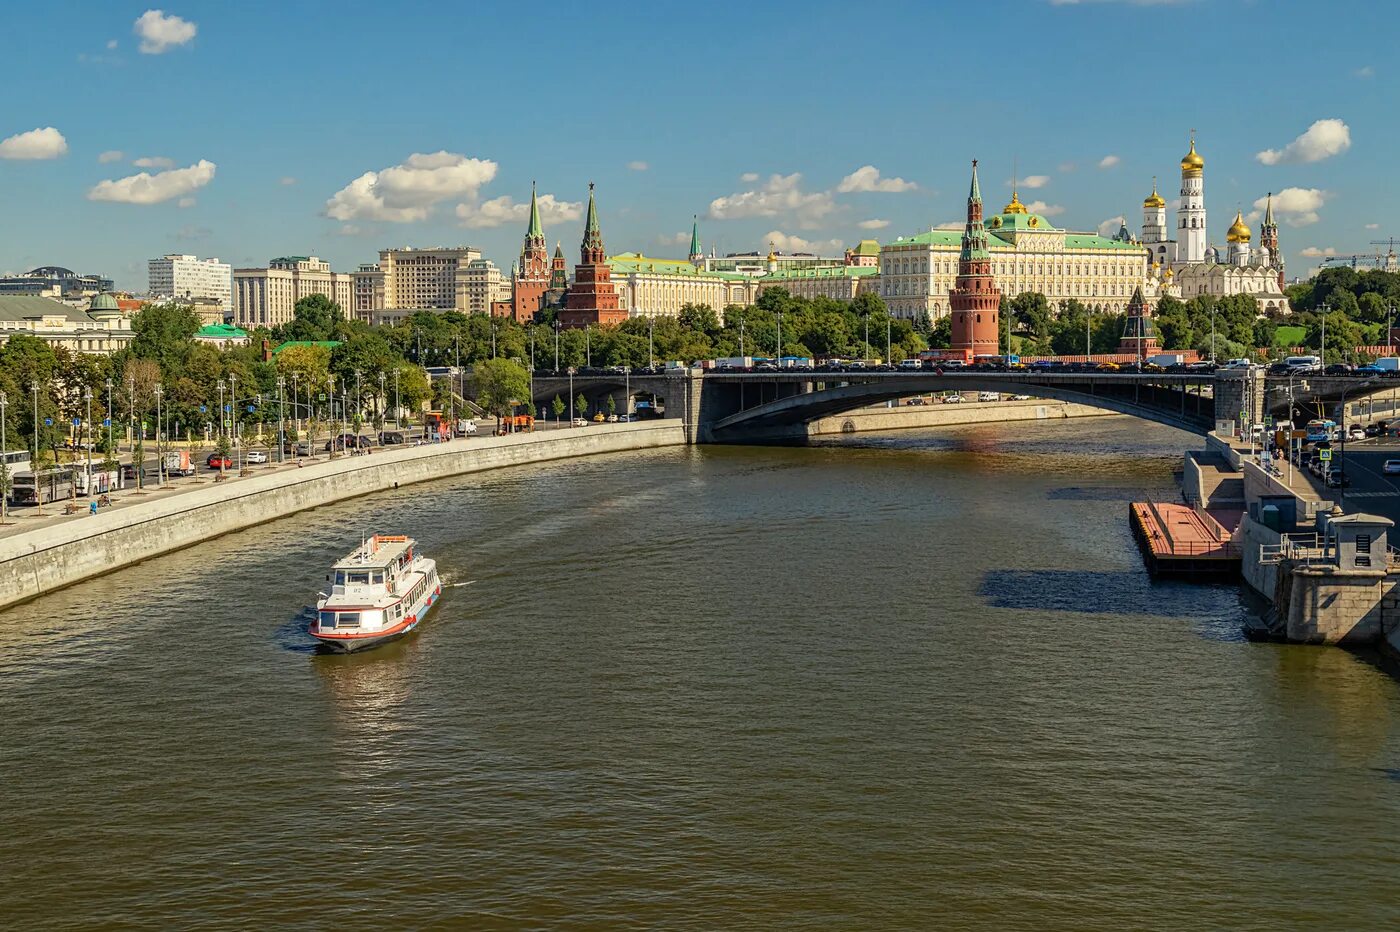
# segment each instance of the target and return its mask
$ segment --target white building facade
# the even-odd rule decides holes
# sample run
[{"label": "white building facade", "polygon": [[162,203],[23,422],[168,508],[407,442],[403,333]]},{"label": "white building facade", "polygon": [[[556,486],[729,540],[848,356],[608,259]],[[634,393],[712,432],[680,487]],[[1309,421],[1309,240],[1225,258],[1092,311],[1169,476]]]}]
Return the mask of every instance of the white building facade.
[{"label": "white building facade", "polygon": [[361,267],[352,277],[352,301],[356,316],[368,320],[370,311],[391,308],[454,309],[465,312],[468,307],[468,267],[482,256],[480,251],[472,246],[424,248],[407,247],[381,250],[377,264]]},{"label": "white building facade", "polygon": [[148,291],[153,300],[183,299],[201,297],[217,300],[226,316],[233,314],[232,279],[232,267],[216,258],[200,259],[194,255],[172,254],[148,261]]},{"label": "white building facade", "polygon": [[726,305],[750,305],[756,296],[755,279],[743,273],[710,271],[692,261],[651,258],[639,253],[624,253],[609,258],[611,279],[617,290],[621,306],[632,316],[654,317],[677,316],[685,304],[706,305],[713,309],[722,322]]},{"label": "white building facade", "polygon": [[292,321],[295,304],[303,298],[315,294],[321,294],[336,302],[348,314],[352,311],[353,279],[350,274],[333,272],[328,263],[314,256],[295,256],[272,259],[266,268],[244,268],[234,270],[234,323],[240,327],[272,327]]},{"label": "white building facade", "polygon": [[470,314],[489,314],[493,302],[509,300],[511,295],[511,283],[509,277],[505,275],[490,260],[478,258],[468,262],[463,274],[465,307],[461,309]]}]

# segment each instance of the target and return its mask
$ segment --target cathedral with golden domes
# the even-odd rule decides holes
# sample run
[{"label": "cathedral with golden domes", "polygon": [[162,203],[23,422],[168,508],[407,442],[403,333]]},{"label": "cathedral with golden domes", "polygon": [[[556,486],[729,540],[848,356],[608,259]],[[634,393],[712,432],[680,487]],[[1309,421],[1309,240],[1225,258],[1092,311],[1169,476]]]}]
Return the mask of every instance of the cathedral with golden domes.
[{"label": "cathedral with golden domes", "polygon": [[1181,159],[1181,201],[1176,213],[1175,239],[1168,232],[1166,202],[1158,191],[1155,178],[1151,194],[1143,201],[1144,215],[1141,242],[1148,252],[1150,266],[1148,291],[1185,300],[1201,295],[1216,297],[1246,293],[1257,301],[1261,313],[1290,310],[1284,292],[1284,261],[1278,245],[1278,231],[1269,194],[1257,249],[1251,247],[1252,233],[1239,210],[1226,233],[1226,247],[1223,251],[1209,241],[1203,183],[1205,159],[1197,152],[1193,133],[1188,153]]}]

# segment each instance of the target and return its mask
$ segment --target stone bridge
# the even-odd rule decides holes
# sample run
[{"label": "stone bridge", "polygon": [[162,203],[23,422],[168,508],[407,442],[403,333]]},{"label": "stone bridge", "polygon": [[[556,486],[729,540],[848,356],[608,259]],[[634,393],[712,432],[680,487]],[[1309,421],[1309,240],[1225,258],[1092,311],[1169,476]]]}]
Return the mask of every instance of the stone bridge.
[{"label": "stone bridge", "polygon": [[1400,388],[1400,381],[1348,376],[1287,377],[1266,375],[1262,370],[1168,373],[993,371],[845,372],[704,372],[694,368],[661,375],[592,374],[569,377],[537,374],[533,381],[534,399],[542,413],[557,396],[564,400],[582,394],[593,411],[602,408],[610,395],[618,412],[628,410],[627,399],[651,399],[667,417],[684,417],[690,442],[711,443],[804,439],[811,421],[891,400],[944,391],[992,392],[1071,402],[1129,415],[1202,435],[1228,421],[1233,426],[1242,416],[1257,424],[1266,413],[1285,417],[1290,396],[1299,405],[1318,405],[1335,412],[1344,403]]}]

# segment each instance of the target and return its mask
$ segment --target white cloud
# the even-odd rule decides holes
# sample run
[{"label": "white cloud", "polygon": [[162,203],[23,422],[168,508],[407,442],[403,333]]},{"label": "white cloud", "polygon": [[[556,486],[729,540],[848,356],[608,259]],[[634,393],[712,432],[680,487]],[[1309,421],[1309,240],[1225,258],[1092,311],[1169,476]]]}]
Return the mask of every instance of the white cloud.
[{"label": "white cloud", "polygon": [[1115,167],[1120,164],[1121,160],[1119,156],[1111,154],[1101,158],[1097,164],[1099,169],[1109,169]]},{"label": "white cloud", "polygon": [[959,220],[957,221],[950,221],[939,223],[934,227],[938,230],[964,230],[967,221]]},{"label": "white cloud", "polygon": [[740,180],[746,183],[752,183],[758,181],[760,176],[759,173],[753,172],[747,172],[742,174]]},{"label": "white cloud", "polygon": [[691,236],[690,232],[683,231],[679,231],[673,234],[667,235],[661,234],[656,237],[659,244],[666,246],[688,246]]},{"label": "white cloud", "polygon": [[343,224],[337,231],[340,235],[349,236],[357,236],[365,233],[369,231],[354,224]]},{"label": "white cloud", "polygon": [[773,230],[764,236],[765,249],[770,242],[780,253],[810,253],[832,255],[843,254],[845,246],[841,240],[837,239],[815,241]]},{"label": "white cloud", "polygon": [[163,170],[173,168],[175,164],[174,160],[166,157],[143,157],[134,160],[133,163],[136,167],[160,169]]},{"label": "white cloud", "polygon": [[1309,246],[1299,251],[1298,255],[1305,257],[1312,258],[1330,256],[1337,256],[1336,248],[1331,247],[1320,248],[1313,246]]},{"label": "white cloud", "polygon": [[175,15],[167,15],[162,10],[152,9],[142,14],[133,24],[133,31],[140,39],[139,51],[144,54],[161,54],[170,49],[188,43],[195,37],[197,30],[196,24]]},{"label": "white cloud", "polygon": [[1051,6],[1066,6],[1096,3],[1121,3],[1134,6],[1157,6],[1180,5],[1196,2],[1196,0],[1048,0]]},{"label": "white cloud", "polygon": [[44,127],[17,134],[0,141],[0,159],[23,160],[45,160],[58,158],[66,154],[68,150],[67,142],[61,132],[52,127]]},{"label": "white cloud", "polygon": [[1360,78],[1370,78],[1374,76],[1375,72],[1374,68],[1369,64],[1353,70],[1353,75]]},{"label": "white cloud", "polygon": [[886,228],[890,225],[890,221],[883,219],[869,219],[858,222],[857,226],[861,229],[868,230],[877,230]]},{"label": "white cloud", "polygon": [[194,197],[182,197],[177,202],[177,207],[182,208],[189,208],[195,206],[197,202]]},{"label": "white cloud", "polygon": [[1072,162],[1063,162],[1057,166],[1058,171],[1062,173],[1071,173],[1075,171],[1078,166]]},{"label": "white cloud", "polygon": [[1365,224],[1365,228],[1369,230],[1376,230],[1380,228],[1380,223],[1369,223]]},{"label": "white cloud", "polygon": [[148,205],[184,197],[208,184],[215,176],[216,164],[206,160],[201,160],[192,166],[154,173],[143,172],[119,179],[102,181],[89,190],[87,196],[88,200]]},{"label": "white cloud", "polygon": [[109,39],[106,44],[106,48],[109,50],[115,50],[118,46],[118,40],[114,39]]},{"label": "white cloud", "polygon": [[1120,228],[1126,223],[1126,218],[1122,215],[1109,218],[1101,222],[1097,228],[1099,235],[1106,237],[1111,237],[1117,234]]},{"label": "white cloud", "polygon": [[[1321,208],[1329,196],[1328,192],[1318,189],[1310,189],[1291,187],[1273,194],[1273,208],[1276,215],[1282,218],[1283,222],[1293,227],[1301,227],[1317,222],[1319,218],[1317,211]],[[1268,197],[1257,199],[1252,206],[1258,210],[1264,210],[1267,204]]]},{"label": "white cloud", "polygon": [[1050,177],[1046,175],[1030,175],[1018,180],[1019,187],[1033,190],[1041,188],[1049,183]]},{"label": "white cloud", "polygon": [[469,158],[459,154],[441,151],[431,154],[414,153],[403,163],[378,171],[365,172],[326,201],[326,215],[337,220],[370,219],[401,223],[426,220],[434,205],[449,198],[460,197],[475,200],[479,188],[494,179],[498,166],[494,161]]},{"label": "white cloud", "polygon": [[120,161],[124,158],[124,153],[119,150],[108,150],[99,154],[97,161],[101,164],[105,164]]},{"label": "white cloud", "polygon": [[649,165],[646,161],[638,160],[627,162],[627,168],[632,171],[643,172],[649,170]]},{"label": "white cloud", "polygon": [[879,170],[874,165],[864,165],[843,178],[835,189],[840,193],[869,192],[901,193],[917,189],[917,184],[900,178],[882,178]]},{"label": "white cloud", "polygon": [[774,174],[758,189],[733,194],[712,200],[706,215],[708,219],[722,220],[792,215],[803,228],[812,228],[836,208],[830,192],[805,192],[800,189],[801,173],[794,173],[786,176]]},{"label": "white cloud", "polygon": [[297,179],[291,176],[284,176],[279,179],[279,184],[286,186],[296,185]]},{"label": "white cloud", "polygon": [[1262,218],[1263,214],[1261,210],[1255,209],[1243,215],[1243,218],[1247,223],[1252,224],[1259,222]]},{"label": "white cloud", "polygon": [[1048,204],[1042,200],[1035,200],[1025,205],[1027,209],[1030,213],[1042,215],[1046,217],[1053,217],[1064,213],[1066,208],[1062,206]]},{"label": "white cloud", "polygon": [[1271,165],[1286,163],[1310,163],[1320,161],[1345,152],[1351,145],[1349,127],[1341,119],[1323,119],[1315,122],[1304,132],[1280,150],[1266,149],[1256,154],[1255,158],[1264,165]]},{"label": "white cloud", "polygon": [[[528,202],[515,203],[510,196],[505,195],[479,203],[462,203],[457,206],[455,212],[462,226],[474,228],[493,228],[509,223],[525,223],[530,209]],[[542,194],[537,196],[542,222],[548,223],[578,220],[583,214],[583,202],[558,201],[552,194]]]}]

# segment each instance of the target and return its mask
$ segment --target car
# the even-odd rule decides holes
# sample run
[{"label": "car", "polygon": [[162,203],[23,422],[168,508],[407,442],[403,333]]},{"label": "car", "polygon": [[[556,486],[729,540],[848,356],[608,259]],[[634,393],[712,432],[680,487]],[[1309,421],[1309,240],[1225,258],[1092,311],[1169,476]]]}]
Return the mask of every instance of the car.
[{"label": "car", "polygon": [[617,423],[618,417],[615,413],[611,413],[606,416],[606,421],[609,423]]},{"label": "car", "polygon": [[905,405],[910,406],[921,406],[926,404],[926,401],[922,396],[906,399]]},{"label": "car", "polygon": [[399,430],[378,431],[378,441],[381,446],[396,445],[402,445],[408,442],[407,434]]},{"label": "car", "polygon": [[139,477],[143,482],[146,475],[146,471],[144,467],[138,467],[134,464],[128,463],[122,465],[121,472],[123,480],[128,481],[135,481]]},{"label": "car", "polygon": [[1383,474],[1388,475],[1400,475],[1400,460],[1392,459],[1384,461],[1382,469]]},{"label": "car", "polygon": [[1032,396],[1024,394],[1018,394],[1011,396],[1011,400],[1016,401],[1027,401],[1031,400]]},{"label": "car", "polygon": [[622,423],[626,423],[632,421],[632,416],[624,413],[616,416],[617,422]]},{"label": "car", "polygon": [[978,393],[978,402],[991,402],[1000,401],[1000,394],[996,392],[984,391]]},{"label": "car", "polygon": [[581,417],[574,417],[571,423],[571,426],[576,427],[586,427],[589,422],[585,419]]},{"label": "car", "polygon": [[334,437],[327,441],[323,448],[325,452],[330,452],[334,446],[334,450],[357,449],[367,449],[372,445],[369,438],[348,433]]},{"label": "car", "polygon": [[1372,364],[1359,366],[1353,371],[1359,375],[1363,374],[1370,376],[1383,376],[1389,371],[1379,366]]},{"label": "car", "polygon": [[1365,439],[1367,435],[1364,426],[1352,424],[1348,429],[1348,439],[1356,441]]},{"label": "car", "polygon": [[1326,483],[1328,487],[1337,488],[1345,488],[1350,486],[1350,481],[1345,472],[1338,468],[1331,468],[1326,475]]},{"label": "car", "polygon": [[207,468],[215,471],[232,469],[234,466],[234,462],[231,457],[223,456],[216,452],[209,455],[206,461]]},{"label": "car", "polygon": [[1325,367],[1322,374],[1332,376],[1352,374],[1354,370],[1352,366],[1345,364],[1333,364]]},{"label": "car", "polygon": [[961,403],[963,399],[962,395],[957,393],[946,395],[943,399],[943,403],[947,404],[956,403]]},{"label": "car", "polygon": [[478,427],[475,421],[470,419],[461,419],[458,425],[458,436],[474,435],[478,433]]},{"label": "car", "polygon": [[248,464],[266,464],[271,460],[268,451],[257,449],[246,450],[244,457],[244,461]]},{"label": "car", "polygon": [[595,423],[604,423],[606,419],[604,415],[600,411],[593,416],[592,421]]}]

